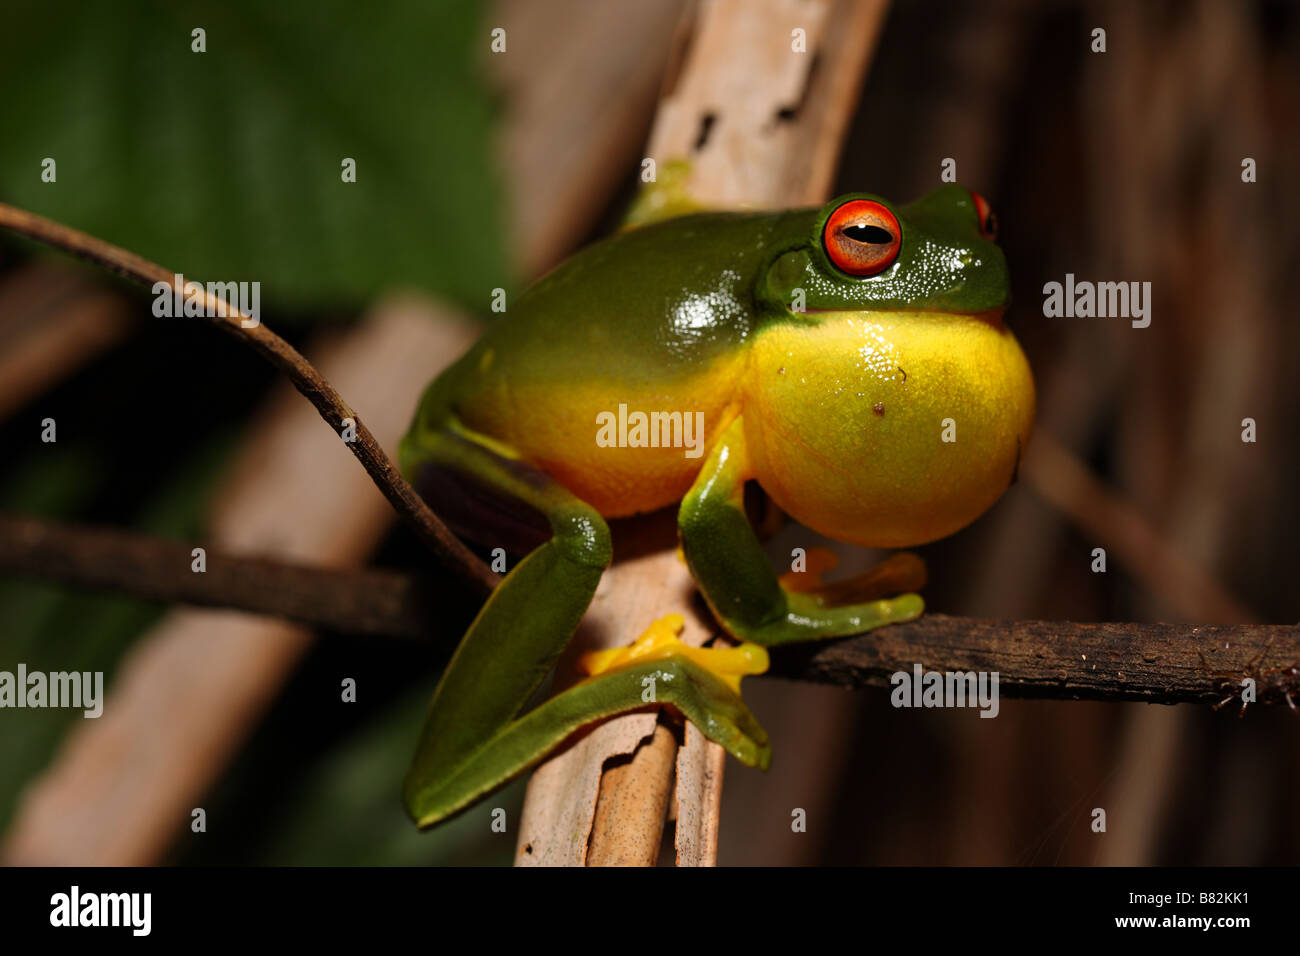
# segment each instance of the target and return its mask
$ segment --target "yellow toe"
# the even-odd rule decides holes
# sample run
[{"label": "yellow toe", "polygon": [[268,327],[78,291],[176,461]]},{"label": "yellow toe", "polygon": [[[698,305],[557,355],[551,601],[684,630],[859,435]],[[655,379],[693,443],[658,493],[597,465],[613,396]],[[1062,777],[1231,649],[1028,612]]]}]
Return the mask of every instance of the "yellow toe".
[{"label": "yellow toe", "polygon": [[748,642],[732,647],[701,648],[689,645],[678,638],[684,627],[684,618],[679,614],[670,614],[656,620],[631,646],[585,653],[579,660],[579,667],[587,674],[593,676],[618,668],[646,661],[658,660],[673,655],[686,657],[717,676],[738,694],[741,677],[766,672],[770,663],[765,647]]}]

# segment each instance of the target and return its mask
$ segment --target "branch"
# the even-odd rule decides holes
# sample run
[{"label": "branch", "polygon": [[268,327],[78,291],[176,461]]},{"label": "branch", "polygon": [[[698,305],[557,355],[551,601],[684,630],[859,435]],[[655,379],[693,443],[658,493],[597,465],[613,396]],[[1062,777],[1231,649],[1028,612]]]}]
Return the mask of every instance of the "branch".
[{"label": "branch", "polygon": [[[242,323],[249,317],[234,306],[204,289],[204,318],[243,341],[288,377],[298,391],[308,399],[334,431],[341,434],[346,418],[355,422],[356,439],[346,443],[383,494],[446,568],[486,595],[495,587],[497,578],[441,521],[402,477],[369,430],[331,385],[299,352],[260,322],[249,328]],[[173,273],[141,257],[72,228],[0,202],[0,227],[69,253],[148,287],[162,282],[181,295],[186,294]]]},{"label": "branch", "polygon": [[[999,692],[1008,696],[1126,701],[1216,703],[1240,692],[1240,678],[1255,677],[1259,704],[1275,704],[1300,693],[1300,625],[1207,626],[1129,623],[1005,622],[927,614],[921,618],[836,642],[784,647],[775,651],[770,676],[855,688],[888,685],[890,676],[919,664],[926,670],[999,672]],[[419,576],[396,572],[323,570],[208,551],[206,574],[191,572],[191,546],[128,533],[61,526],[38,520],[0,515],[0,571],[20,572],[75,585],[102,587],[143,598],[246,610],[343,632],[403,638],[426,637],[437,632],[432,610],[421,604]]]},{"label": "branch", "polygon": [[1255,678],[1259,703],[1289,702],[1300,693],[1300,626],[1280,625],[1203,626],[1174,624],[996,621],[927,614],[915,621],[891,626],[839,642],[785,647],[773,656],[772,676],[852,687],[888,685],[890,676],[900,671],[911,673],[918,662],[924,670],[999,672],[999,694],[1029,698],[1060,698],[1122,701],[1218,703],[1241,691],[1241,677]]},{"label": "branch", "polygon": [[371,636],[421,638],[433,633],[433,615],[420,600],[429,588],[420,586],[420,576],[376,569],[342,570],[308,567],[275,560],[234,555],[205,548],[205,572],[192,571],[192,545],[115,530],[63,525],[0,513],[0,570],[161,602],[240,610],[282,618],[315,627]]}]

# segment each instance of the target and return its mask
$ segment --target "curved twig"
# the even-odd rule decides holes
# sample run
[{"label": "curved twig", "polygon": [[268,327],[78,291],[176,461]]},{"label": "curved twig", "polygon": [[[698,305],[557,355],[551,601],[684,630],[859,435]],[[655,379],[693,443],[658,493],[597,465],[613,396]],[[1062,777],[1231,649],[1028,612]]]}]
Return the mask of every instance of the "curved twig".
[{"label": "curved twig", "polygon": [[[287,376],[299,392],[307,398],[336,433],[342,434],[346,418],[355,423],[355,440],[345,442],[392,506],[445,566],[485,595],[495,587],[498,577],[455,536],[404,479],[368,429],[337,391],[300,353],[261,322],[249,327],[242,323],[249,317],[234,305],[208,292],[204,286],[204,318],[240,339]],[[82,232],[16,207],[0,202],[0,227],[69,253],[143,285],[166,284],[181,296],[187,289],[178,287],[177,276],[151,261]]]}]

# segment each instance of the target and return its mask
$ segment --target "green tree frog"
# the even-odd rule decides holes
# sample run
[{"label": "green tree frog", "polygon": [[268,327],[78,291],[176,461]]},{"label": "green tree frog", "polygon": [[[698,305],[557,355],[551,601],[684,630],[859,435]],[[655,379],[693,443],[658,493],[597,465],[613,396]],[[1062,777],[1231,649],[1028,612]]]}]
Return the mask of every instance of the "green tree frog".
[{"label": "green tree frog", "polygon": [[[822,208],[767,212],[700,212],[637,226],[584,248],[527,289],[467,354],[429,385],[399,451],[403,473],[452,523],[482,541],[527,541],[535,547],[507,574],[473,621],[439,681],[404,789],[405,806],[420,827],[436,824],[533,766],[583,725],[646,705],[647,687],[746,765],[766,768],[771,757],[766,734],[739,696],[739,676],[764,671],[770,646],[860,633],[921,615],[924,566],[898,557],[854,580],[807,590],[786,586],[771,566],[743,510],[742,489],[752,479],[790,516],[830,538],[862,546],[900,549],[953,534],[989,508],[1013,480],[1032,428],[1035,399],[1030,368],[1003,316],[1009,297],[1006,261],[996,242],[994,217],[983,198],[953,183],[905,206],[862,192],[839,197]],[[632,647],[587,657],[588,678],[521,715],[580,622],[612,553],[606,519],[664,508],[677,504],[681,551],[716,620],[740,647],[697,649],[678,641],[672,620],[657,621]]]}]

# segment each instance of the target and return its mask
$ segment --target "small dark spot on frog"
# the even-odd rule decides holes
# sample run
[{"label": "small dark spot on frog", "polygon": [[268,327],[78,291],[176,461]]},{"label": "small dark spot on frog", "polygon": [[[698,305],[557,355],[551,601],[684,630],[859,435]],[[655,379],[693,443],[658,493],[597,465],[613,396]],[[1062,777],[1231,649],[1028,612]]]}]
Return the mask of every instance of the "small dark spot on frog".
[{"label": "small dark spot on frog", "polygon": [[898,371],[902,374],[903,378],[902,384],[906,386],[907,376],[907,372],[900,367],[896,367]]},{"label": "small dark spot on frog", "polygon": [[883,403],[877,402],[873,407],[873,412],[879,417],[883,417],[885,411],[885,407]]},{"label": "small dark spot on frog", "polygon": [[780,375],[784,375],[786,370],[784,366],[783,366],[779,368],[778,367],[777,374]]}]

